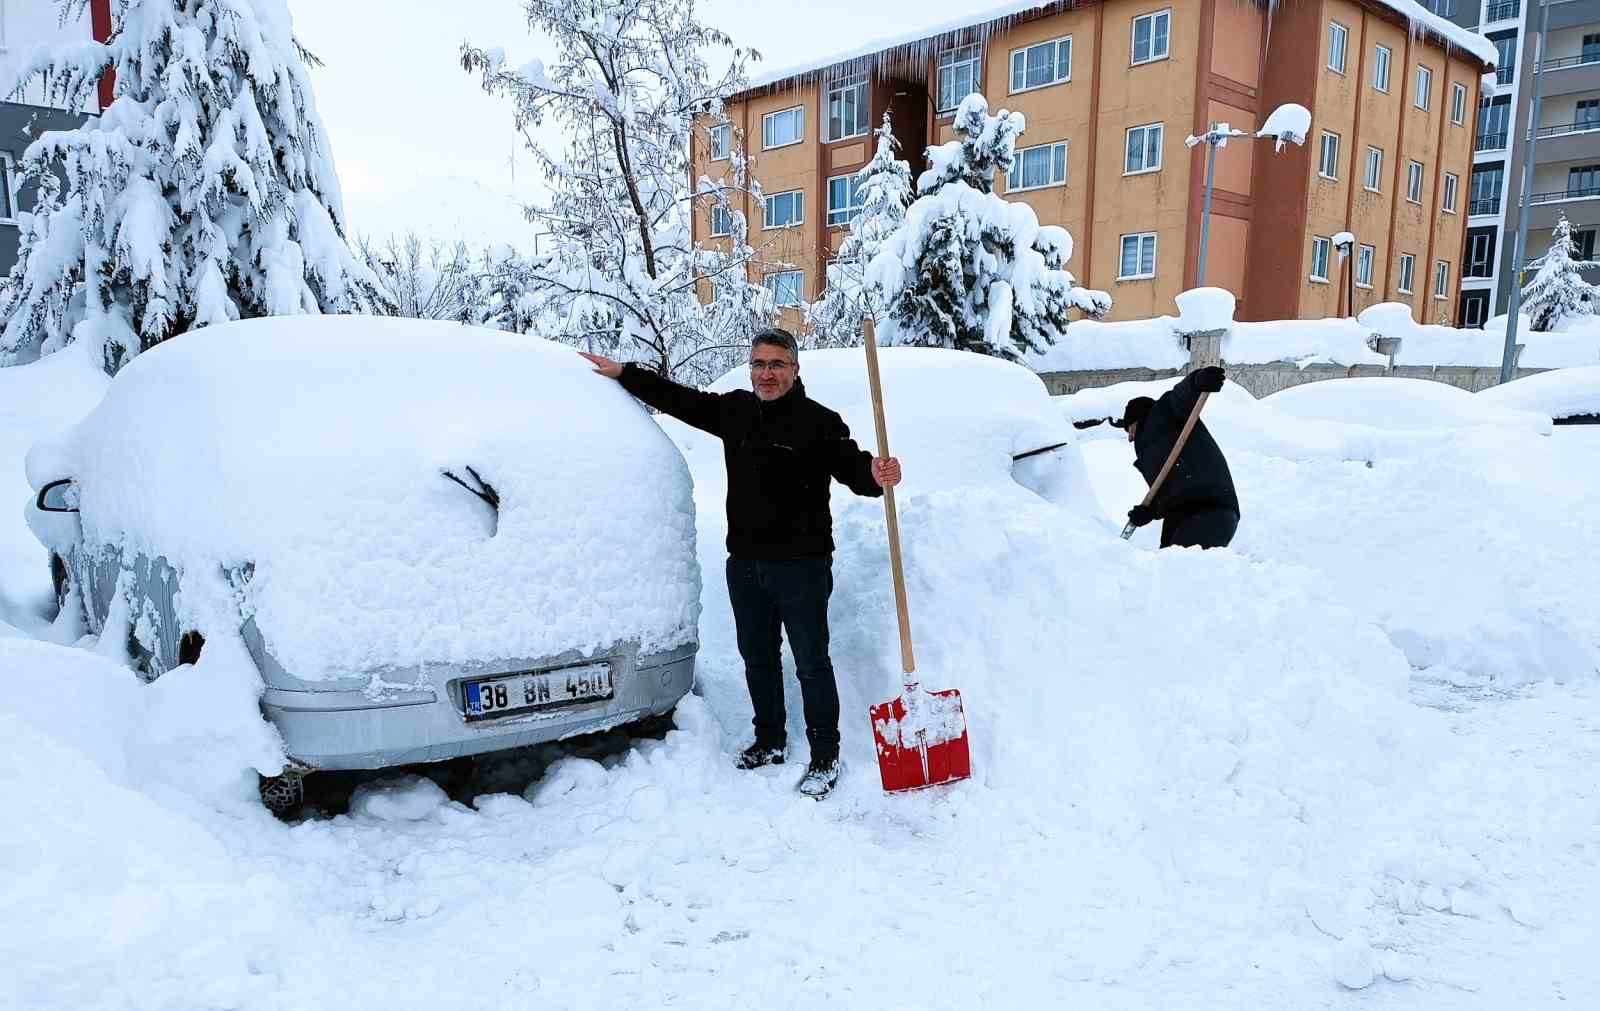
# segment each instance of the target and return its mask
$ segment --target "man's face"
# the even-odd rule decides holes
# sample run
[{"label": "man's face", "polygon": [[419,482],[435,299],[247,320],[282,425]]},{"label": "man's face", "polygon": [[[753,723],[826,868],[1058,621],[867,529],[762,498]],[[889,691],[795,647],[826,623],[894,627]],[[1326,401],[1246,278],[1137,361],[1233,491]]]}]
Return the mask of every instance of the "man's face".
[{"label": "man's face", "polygon": [[798,371],[798,367],[788,349],[770,344],[757,344],[752,347],[750,360],[752,387],[756,395],[763,401],[773,401],[785,395],[793,387]]}]

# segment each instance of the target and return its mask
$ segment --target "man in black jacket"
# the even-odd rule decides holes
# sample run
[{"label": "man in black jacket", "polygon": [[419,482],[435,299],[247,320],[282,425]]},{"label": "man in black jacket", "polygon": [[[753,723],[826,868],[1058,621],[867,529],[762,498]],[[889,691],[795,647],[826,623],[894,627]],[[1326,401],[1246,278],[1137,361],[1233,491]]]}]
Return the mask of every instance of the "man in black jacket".
[{"label": "man in black jacket", "polygon": [[[1239,504],[1226,460],[1202,421],[1198,421],[1156,497],[1147,505],[1135,506],[1129,513],[1129,522],[1140,527],[1157,518],[1163,519],[1160,547],[1178,546],[1223,547],[1230,543],[1240,519]],[[1223,389],[1224,369],[1213,366],[1195,370],[1160,398],[1136,397],[1128,402],[1119,426],[1125,428],[1136,453],[1135,465],[1148,483],[1153,484],[1202,392],[1214,393]]]},{"label": "man in black jacket", "polygon": [[819,800],[832,789],[839,775],[839,699],[828,647],[828,600],[832,590],[830,486],[835,479],[859,495],[877,497],[901,480],[897,459],[874,459],[856,445],[840,415],[809,399],[799,378],[798,346],[789,332],[771,327],[753,337],[750,362],[753,390],[716,395],[683,387],[635,364],[622,365],[600,355],[584,354],[600,374],[619,380],[628,392],[651,407],[722,439],[727,473],[727,583],[754,713],[755,741],[737,759],[741,770],[783,763],[786,752],[786,726],[780,656],[781,630],[788,634],[801,688],[811,758],[800,791]]}]

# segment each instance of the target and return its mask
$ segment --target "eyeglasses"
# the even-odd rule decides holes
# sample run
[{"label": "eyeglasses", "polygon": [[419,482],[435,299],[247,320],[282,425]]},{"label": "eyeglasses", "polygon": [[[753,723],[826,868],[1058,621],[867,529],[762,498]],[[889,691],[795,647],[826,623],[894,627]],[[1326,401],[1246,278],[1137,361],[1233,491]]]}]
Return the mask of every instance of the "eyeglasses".
[{"label": "eyeglasses", "polygon": [[765,360],[751,360],[749,364],[751,372],[780,372],[794,366],[793,362],[778,360],[771,361]]}]

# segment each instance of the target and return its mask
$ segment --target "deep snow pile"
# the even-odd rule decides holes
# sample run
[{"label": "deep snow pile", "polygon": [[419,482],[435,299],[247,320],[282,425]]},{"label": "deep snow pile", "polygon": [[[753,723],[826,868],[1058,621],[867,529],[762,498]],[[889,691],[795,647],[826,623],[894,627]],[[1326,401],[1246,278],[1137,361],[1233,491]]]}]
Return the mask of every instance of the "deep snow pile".
[{"label": "deep snow pile", "polygon": [[1496,406],[1545,413],[1556,419],[1585,415],[1600,415],[1600,365],[1588,367],[1555,370],[1525,377],[1478,392],[1477,397]]},{"label": "deep snow pile", "polygon": [[102,370],[79,350],[69,350],[34,364],[0,368],[0,631],[8,625],[36,629],[53,606],[45,551],[23,523],[23,508],[32,494],[21,463],[29,447],[38,439],[51,435],[81,418],[101,397],[109,380]]},{"label": "deep snow pile", "polygon": [[[27,461],[33,484],[72,476],[80,487],[84,541],[164,555],[186,577],[181,609],[209,639],[238,627],[230,588],[211,574],[254,565],[241,590],[244,614],[254,615],[278,661],[295,676],[311,680],[397,669],[414,673],[432,663],[536,657],[638,637],[649,650],[692,640],[698,593],[688,472],[646,413],[569,349],[533,338],[439,322],[358,317],[253,320],[195,331],[140,356],[119,374],[103,401],[69,433],[36,446]],[[444,476],[445,470],[472,484],[470,468],[499,495],[495,508]]]},{"label": "deep snow pile", "polygon": [[[1247,556],[1301,564],[1317,570],[1337,599],[1376,620],[1412,665],[1442,677],[1509,682],[1590,677],[1600,668],[1600,613],[1589,604],[1585,558],[1600,556],[1600,535],[1590,520],[1598,497],[1585,455],[1588,442],[1552,436],[1549,415],[1518,410],[1440,384],[1392,379],[1346,379],[1295,387],[1258,401],[1233,383],[1207,404],[1204,420],[1228,457],[1244,517],[1233,548]],[[1123,511],[1144,493],[1120,429],[1087,429],[1084,453],[1107,512]],[[1175,380],[1124,384],[1060,398],[1063,415],[1078,421],[1118,417],[1126,400],[1133,395],[1160,396]],[[1154,538],[1153,527],[1136,539]]]},{"label": "deep snow pile", "polygon": [[[484,1006],[907,1007],[1031,1006],[1054,999],[1110,1008],[1344,1005],[1343,987],[1376,987],[1370,1001],[1458,1008],[1589,1002],[1600,989],[1589,951],[1600,884],[1592,842],[1595,692],[1545,687],[1474,722],[1408,702],[1409,666],[1386,614],[1411,595],[1474,617],[1482,589],[1539,574],[1507,625],[1445,630],[1490,666],[1503,658],[1499,629],[1527,628],[1534,605],[1571,619],[1596,543],[1581,527],[1596,498],[1594,470],[1521,426],[1399,432],[1294,418],[1229,386],[1206,410],[1239,480],[1246,516],[1238,550],[1153,552],[1115,537],[1132,471],[1121,432],[1103,427],[1011,468],[1010,457],[1074,433],[1035,377],[997,362],[897,348],[883,355],[890,442],[907,467],[901,499],[913,625],[924,683],[962,689],[974,748],[974,780],[932,793],[885,799],[877,786],[865,708],[898,687],[898,661],[881,503],[839,494],[832,616],[847,769],[838,792],[821,806],[794,795],[795,766],[736,773],[730,755],[748,736],[749,709],[722,580],[722,452],[713,439],[663,419],[693,470],[705,580],[699,691],[680,706],[679,731],[602,759],[568,754],[528,784],[531,757],[488,768],[470,807],[425,780],[396,775],[359,792],[348,816],[283,827],[223,786],[259,754],[213,742],[206,783],[183,781],[195,737],[213,730],[171,720],[203,672],[181,670],[134,691],[126,671],[76,651],[0,638],[0,668],[30,667],[17,692],[0,693],[0,809],[28,812],[25,829],[0,835],[0,961],[0,1005],[271,1008]],[[802,354],[807,389],[872,443],[860,351]],[[1477,572],[1442,557],[1452,536],[1476,538],[1485,519],[1550,501],[1480,546]],[[211,695],[203,707],[225,736],[251,705]],[[1456,491],[1464,474],[1478,480],[1447,514],[1423,493]],[[798,691],[789,684],[790,736],[802,753]],[[50,685],[83,717],[38,705]]]}]

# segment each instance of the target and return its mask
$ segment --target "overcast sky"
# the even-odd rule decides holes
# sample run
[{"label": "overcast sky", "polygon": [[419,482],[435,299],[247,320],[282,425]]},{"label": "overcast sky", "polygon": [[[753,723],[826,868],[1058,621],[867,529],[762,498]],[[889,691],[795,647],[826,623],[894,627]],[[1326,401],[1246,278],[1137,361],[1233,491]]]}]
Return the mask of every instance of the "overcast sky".
[{"label": "overcast sky", "polygon": [[[493,241],[530,245],[532,228],[519,215],[518,202],[529,197],[537,180],[535,167],[512,128],[509,104],[486,95],[458,65],[460,43],[504,47],[513,66],[550,52],[550,44],[527,31],[520,0],[414,0],[402,5],[389,0],[288,0],[297,38],[326,64],[312,75],[317,103],[331,140],[347,212],[355,232],[379,237],[411,229],[442,238],[461,238],[476,246]],[[752,72],[783,68],[958,17],[975,7],[960,0],[712,0],[701,5],[702,19],[764,55]]]}]

